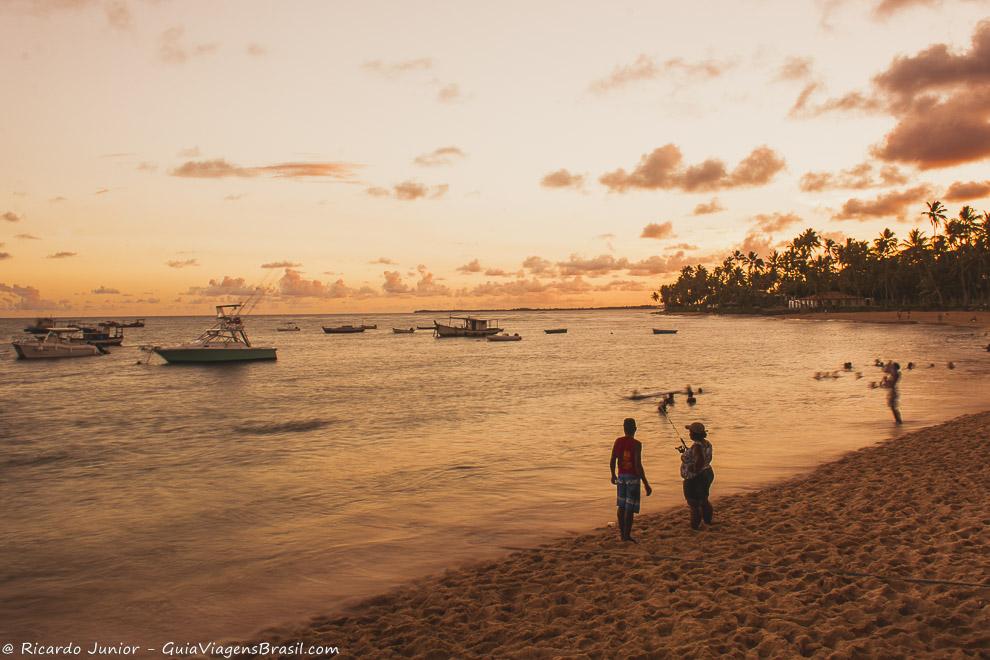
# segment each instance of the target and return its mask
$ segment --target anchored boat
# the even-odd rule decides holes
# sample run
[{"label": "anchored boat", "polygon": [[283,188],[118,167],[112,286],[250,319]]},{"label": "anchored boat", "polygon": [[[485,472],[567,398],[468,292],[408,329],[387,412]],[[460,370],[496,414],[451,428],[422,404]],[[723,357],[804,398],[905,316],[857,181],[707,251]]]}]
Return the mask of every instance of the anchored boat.
[{"label": "anchored boat", "polygon": [[393,333],[398,334],[411,334],[415,332],[415,328],[411,327],[407,329],[399,328],[393,328]]},{"label": "anchored boat", "polygon": [[365,327],[363,326],[343,325],[335,327],[322,326],[323,331],[328,334],[337,334],[358,333],[365,332]]},{"label": "anchored boat", "polygon": [[152,350],[170,363],[197,364],[276,359],[276,347],[252,346],[245,332],[243,321],[238,313],[242,305],[238,304],[216,306],[216,324],[191,343],[165,347],[156,346]]},{"label": "anchored boat", "polygon": [[54,328],[63,329],[77,329],[79,324],[75,321],[65,321],[60,323],[54,318],[37,318],[33,324],[25,327],[23,332],[42,335],[47,335],[50,330]]},{"label": "anchored boat", "polygon": [[79,326],[78,329],[81,333],[81,338],[70,338],[70,340],[76,343],[84,343],[91,344],[95,346],[121,346],[124,338],[123,326],[100,323],[95,327],[83,326]]},{"label": "anchored boat", "polygon": [[678,330],[674,329],[661,329],[653,328],[653,334],[676,334]]},{"label": "anchored boat", "polygon": [[300,327],[296,323],[291,321],[287,321],[276,328],[277,332],[289,332],[300,331]]},{"label": "anchored boat", "polygon": [[90,344],[77,342],[70,339],[72,334],[79,332],[78,328],[70,328],[50,327],[45,337],[36,337],[17,339],[12,342],[13,347],[19,358],[24,359],[43,359],[83,357],[99,355],[105,352],[98,347]]},{"label": "anchored boat", "polygon": [[497,321],[468,317],[450,317],[446,325],[434,320],[434,331],[436,337],[486,337],[497,334],[502,331],[497,325]]},{"label": "anchored boat", "polygon": [[567,328],[556,328],[554,329],[546,329],[543,331],[547,334],[567,334]]}]

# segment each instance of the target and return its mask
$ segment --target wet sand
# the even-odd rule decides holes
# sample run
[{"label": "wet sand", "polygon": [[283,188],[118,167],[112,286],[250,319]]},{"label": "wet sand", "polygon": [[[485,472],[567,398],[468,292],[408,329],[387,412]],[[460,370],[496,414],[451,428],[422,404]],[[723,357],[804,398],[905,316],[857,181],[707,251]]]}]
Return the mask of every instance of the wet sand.
[{"label": "wet sand", "polygon": [[857,451],[788,481],[750,493],[718,498],[718,477],[714,483],[715,525],[701,531],[690,530],[686,506],[638,519],[634,533],[640,544],[623,544],[612,527],[535,548],[517,550],[502,559],[456,569],[409,584],[331,616],[320,617],[299,628],[265,631],[257,639],[333,644],[350,657],[710,657],[755,655],[781,657],[986,657],[990,641],[990,411],[960,418]]},{"label": "wet sand", "polygon": [[879,323],[912,323],[937,324],[986,330],[990,328],[990,311],[951,311],[947,312],[931,311],[912,311],[909,316],[907,312],[901,312],[899,319],[897,311],[879,311],[870,311],[842,312],[841,311],[827,312],[788,313],[779,318],[796,319],[825,320],[842,320]]}]

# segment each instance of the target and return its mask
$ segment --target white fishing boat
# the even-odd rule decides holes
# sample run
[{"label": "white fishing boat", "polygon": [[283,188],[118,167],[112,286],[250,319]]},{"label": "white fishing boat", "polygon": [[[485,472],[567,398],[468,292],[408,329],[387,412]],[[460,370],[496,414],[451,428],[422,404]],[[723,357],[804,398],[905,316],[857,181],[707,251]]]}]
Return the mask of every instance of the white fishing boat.
[{"label": "white fishing boat", "polygon": [[105,352],[96,346],[91,344],[72,341],[71,336],[80,331],[76,328],[50,327],[44,337],[36,337],[17,339],[12,342],[13,347],[19,358],[24,359],[46,359],[83,357],[99,355]]},{"label": "white fishing boat", "polygon": [[190,343],[163,347],[157,346],[150,349],[170,363],[203,364],[276,359],[276,348],[253,346],[246,335],[242,318],[238,313],[242,304],[216,305],[216,324]]},{"label": "white fishing boat", "polygon": [[449,317],[448,323],[444,324],[434,320],[434,331],[436,337],[486,337],[497,334],[502,331],[497,325],[497,321],[470,317]]},{"label": "white fishing boat", "polygon": [[489,335],[487,338],[488,341],[493,342],[498,342],[519,341],[523,338],[517,333],[510,335],[505,333],[503,334]]}]

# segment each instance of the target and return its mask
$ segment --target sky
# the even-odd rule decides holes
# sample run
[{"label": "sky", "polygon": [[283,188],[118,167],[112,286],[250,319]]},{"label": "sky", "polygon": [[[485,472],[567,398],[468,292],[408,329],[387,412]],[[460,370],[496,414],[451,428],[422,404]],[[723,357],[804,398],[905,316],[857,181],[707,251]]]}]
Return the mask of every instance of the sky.
[{"label": "sky", "polygon": [[736,248],[765,255],[810,226],[827,237],[869,239],[888,226],[902,238],[915,226],[929,231],[923,203],[940,198],[954,215],[963,204],[990,209],[990,0],[763,0],[672,2],[347,2],[289,0],[1,0],[0,10],[0,316],[209,314],[216,304],[244,299],[260,286],[267,292],[257,311],[272,313],[353,313],[420,309],[648,305],[651,293],[687,264],[716,263]]}]

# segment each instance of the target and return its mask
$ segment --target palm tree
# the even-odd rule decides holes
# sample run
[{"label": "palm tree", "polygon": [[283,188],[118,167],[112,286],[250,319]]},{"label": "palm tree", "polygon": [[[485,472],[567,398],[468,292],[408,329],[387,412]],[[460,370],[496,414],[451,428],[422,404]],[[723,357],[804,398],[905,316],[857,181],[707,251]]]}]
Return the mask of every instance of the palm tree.
[{"label": "palm tree", "polygon": [[940,201],[936,200],[935,201],[926,203],[927,211],[923,211],[922,214],[928,217],[933,227],[933,235],[937,236],[939,224],[944,222],[947,217],[946,212],[946,208]]}]

